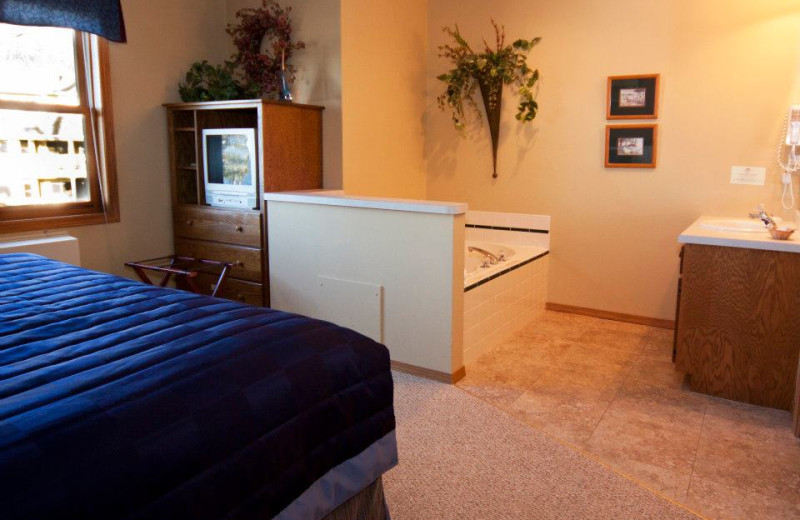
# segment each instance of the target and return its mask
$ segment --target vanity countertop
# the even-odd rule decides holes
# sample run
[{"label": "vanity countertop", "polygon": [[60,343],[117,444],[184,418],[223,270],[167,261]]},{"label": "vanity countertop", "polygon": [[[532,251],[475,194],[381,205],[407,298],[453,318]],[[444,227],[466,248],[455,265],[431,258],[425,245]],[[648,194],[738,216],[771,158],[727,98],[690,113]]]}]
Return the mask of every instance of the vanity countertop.
[{"label": "vanity countertop", "polygon": [[[707,228],[702,225],[704,221],[719,220],[731,220],[731,218],[722,217],[702,216],[693,223],[679,235],[678,241],[683,244],[694,244],[718,246],[800,253],[800,230],[795,232],[788,240],[777,240],[772,238],[767,230],[756,232],[728,231]],[[787,223],[789,227],[794,227],[792,223]]]}]

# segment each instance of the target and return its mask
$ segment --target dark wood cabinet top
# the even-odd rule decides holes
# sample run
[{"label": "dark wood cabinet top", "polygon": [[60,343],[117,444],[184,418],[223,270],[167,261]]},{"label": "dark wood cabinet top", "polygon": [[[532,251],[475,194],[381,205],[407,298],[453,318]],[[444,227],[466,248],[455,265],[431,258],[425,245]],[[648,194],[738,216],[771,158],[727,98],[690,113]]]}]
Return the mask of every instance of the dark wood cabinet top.
[{"label": "dark wood cabinet top", "polygon": [[162,104],[166,108],[176,110],[215,110],[224,109],[253,108],[265,105],[277,105],[302,109],[320,110],[324,110],[323,106],[273,100],[259,99],[252,99],[250,100],[232,100],[199,102],[188,102],[168,103]]}]

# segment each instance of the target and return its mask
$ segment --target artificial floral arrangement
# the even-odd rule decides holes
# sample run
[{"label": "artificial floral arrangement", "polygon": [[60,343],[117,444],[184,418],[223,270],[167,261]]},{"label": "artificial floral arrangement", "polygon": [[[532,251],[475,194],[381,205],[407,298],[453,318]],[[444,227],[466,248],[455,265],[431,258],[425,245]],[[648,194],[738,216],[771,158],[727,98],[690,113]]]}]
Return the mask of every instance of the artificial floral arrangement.
[{"label": "artificial floral arrangement", "polygon": [[186,75],[185,84],[178,85],[182,101],[203,101],[265,97],[291,100],[287,84],[294,80],[296,69],[288,63],[293,51],[305,48],[303,41],[291,42],[291,7],[282,8],[276,0],[263,0],[260,8],[244,8],[235,13],[239,24],[227,26],[226,31],[232,38],[237,51],[232,57],[233,61],[225,61],[223,65],[214,66],[205,61],[193,63]]},{"label": "artificial floral arrangement", "polygon": [[465,103],[474,109],[479,120],[482,115],[474,98],[476,88],[480,90],[483,99],[492,138],[494,169],[492,177],[497,177],[496,166],[496,158],[503,85],[516,85],[519,99],[516,119],[523,123],[530,122],[536,117],[538,105],[535,99],[535,87],[539,77],[538,70],[531,69],[527,63],[528,53],[541,41],[540,36],[530,40],[518,39],[509,45],[505,45],[505,34],[504,27],[491,20],[496,34],[496,46],[493,50],[484,39],[484,52],[476,53],[462,36],[457,25],[452,28],[445,26],[442,30],[454,39],[455,45],[446,44],[439,47],[441,57],[448,58],[455,67],[437,78],[446,84],[446,90],[436,98],[441,110],[451,109],[454,127],[464,136],[466,125]]},{"label": "artificial floral arrangement", "polygon": [[[294,80],[296,71],[292,65],[286,65],[294,50],[304,49],[305,45],[303,41],[291,42],[291,22],[290,17],[291,7],[282,8],[275,0],[262,0],[262,8],[245,8],[238,11],[235,16],[239,21],[239,25],[229,25],[226,32],[232,36],[237,52],[232,58],[242,69],[251,86],[256,87],[266,94],[276,94],[281,91],[283,76],[289,83]],[[262,45],[273,52],[261,52]],[[266,38],[267,44],[263,45]]]}]

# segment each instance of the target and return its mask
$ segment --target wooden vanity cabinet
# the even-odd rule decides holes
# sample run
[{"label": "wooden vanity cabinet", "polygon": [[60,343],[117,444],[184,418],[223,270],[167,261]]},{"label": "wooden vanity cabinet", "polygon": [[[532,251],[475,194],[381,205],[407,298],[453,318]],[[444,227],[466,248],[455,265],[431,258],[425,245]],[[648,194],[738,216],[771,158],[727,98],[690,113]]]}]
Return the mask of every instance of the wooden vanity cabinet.
[{"label": "wooden vanity cabinet", "polygon": [[690,385],[692,390],[733,400],[786,410],[793,410],[797,419],[798,358],[800,354],[800,254],[752,249],[692,244],[686,244],[682,252],[682,265],[675,339],[675,353],[676,369],[690,374]]},{"label": "wooden vanity cabinet", "polygon": [[[220,297],[255,305],[269,306],[268,255],[265,211],[262,195],[265,191],[285,191],[322,188],[322,107],[264,100],[227,101],[166,104],[170,152],[170,173],[172,197],[174,250],[176,254],[236,263],[219,293]],[[207,203],[204,186],[203,143],[203,129],[253,128],[256,136],[256,161],[258,172],[257,208],[241,209],[213,207]],[[218,278],[200,274],[198,278],[198,287],[210,295]]]},{"label": "wooden vanity cabinet", "polygon": [[792,428],[795,436],[800,438],[800,363],[799,361],[797,372],[795,384],[795,394],[793,404],[794,407],[792,411],[793,413],[793,421]]}]

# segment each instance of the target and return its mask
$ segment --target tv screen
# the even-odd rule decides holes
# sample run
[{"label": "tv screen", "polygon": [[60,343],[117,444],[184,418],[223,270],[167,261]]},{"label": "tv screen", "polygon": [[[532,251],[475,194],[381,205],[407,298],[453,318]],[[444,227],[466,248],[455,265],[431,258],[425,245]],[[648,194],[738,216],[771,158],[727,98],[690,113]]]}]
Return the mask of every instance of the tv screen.
[{"label": "tv screen", "polygon": [[251,149],[250,136],[239,133],[230,133],[232,134],[205,135],[206,141],[207,179],[209,183],[227,185],[252,186],[254,177],[251,166],[254,162],[251,157]]}]

